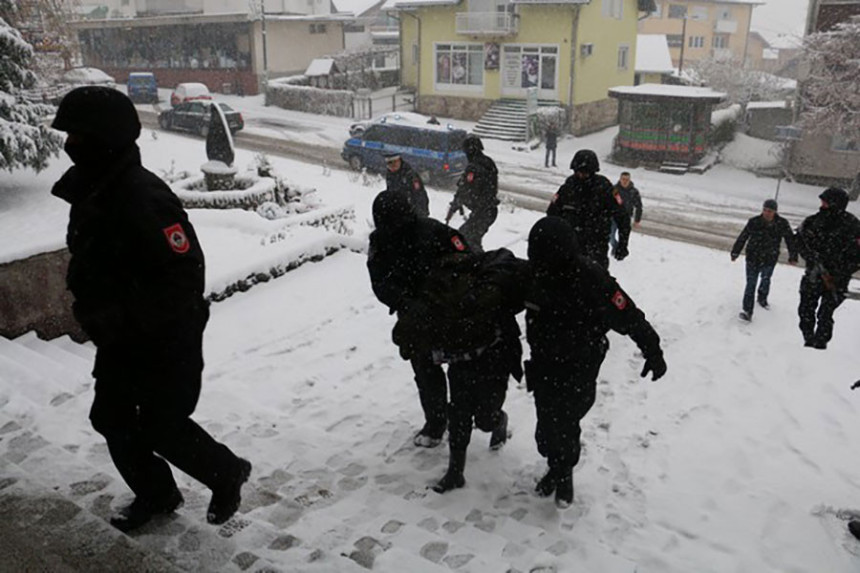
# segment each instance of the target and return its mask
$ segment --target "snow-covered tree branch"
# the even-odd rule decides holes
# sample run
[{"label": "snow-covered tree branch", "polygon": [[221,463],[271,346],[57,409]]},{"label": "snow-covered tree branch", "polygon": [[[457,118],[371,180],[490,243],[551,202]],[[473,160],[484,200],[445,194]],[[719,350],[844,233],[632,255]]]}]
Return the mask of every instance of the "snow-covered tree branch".
[{"label": "snow-covered tree branch", "polygon": [[697,82],[716,90],[727,94],[726,105],[737,103],[744,106],[751,101],[772,101],[784,99],[794,92],[796,85],[795,81],[760,71],[745,69],[741,60],[736,58],[712,58],[695,62],[689,75]]},{"label": "snow-covered tree branch", "polygon": [[57,155],[63,143],[63,136],[44,125],[45,118],[53,112],[53,106],[27,101],[24,97],[24,90],[33,86],[38,79],[29,66],[33,56],[33,49],[10,23],[16,17],[16,6],[8,0],[0,0],[0,169],[11,170],[21,167],[33,168],[38,171],[45,167],[50,156]]},{"label": "snow-covered tree branch", "polygon": [[851,140],[860,141],[860,21],[838,24],[833,30],[809,35],[804,41],[803,49],[809,68],[809,74],[803,83],[801,121],[806,129],[840,135]]}]

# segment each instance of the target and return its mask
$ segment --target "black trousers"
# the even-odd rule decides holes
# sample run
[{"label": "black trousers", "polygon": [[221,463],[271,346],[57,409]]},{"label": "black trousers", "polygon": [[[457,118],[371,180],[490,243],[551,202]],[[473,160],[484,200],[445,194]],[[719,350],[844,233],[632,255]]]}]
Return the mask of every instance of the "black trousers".
[{"label": "black trousers", "polygon": [[834,276],[834,290],[826,289],[820,274],[807,271],[801,279],[799,291],[800,295],[798,310],[799,320],[799,326],[805,341],[815,340],[826,343],[830,341],[832,337],[834,323],[833,314],[845,299],[845,295],[850,277]]},{"label": "black trousers", "polygon": [[537,421],[535,437],[539,453],[547,459],[551,468],[571,469],[579,462],[581,450],[581,421],[594,404],[596,395],[596,381],[609,344],[604,342],[587,354],[562,363],[532,358],[526,364],[526,376],[529,388],[534,393]]},{"label": "black trousers", "polygon": [[203,363],[201,349],[202,329],[181,341],[173,340],[152,345],[128,344],[98,348],[95,369],[95,399],[90,412],[90,419],[94,429],[105,437],[111,457],[117,469],[137,498],[157,501],[165,499],[176,487],[168,462],[213,490],[230,483],[238,471],[238,458],[225,446],[218,442],[190,418],[199,398]]},{"label": "black trousers", "polygon": [[473,210],[468,218],[459,229],[465,238],[471,249],[477,252],[483,252],[482,239],[496,219],[498,214],[498,208],[496,204],[490,207]]},{"label": "black trousers", "polygon": [[442,366],[433,362],[431,354],[420,354],[411,358],[411,362],[422,408],[425,416],[425,427],[433,437],[441,437],[446,427],[447,421],[447,379]]},{"label": "black trousers", "polygon": [[500,343],[473,359],[450,363],[448,370],[448,376],[450,384],[450,400],[448,413],[449,445],[451,450],[466,450],[470,442],[473,425],[482,431],[489,432],[498,427],[502,417],[509,377],[512,371],[511,358],[514,354],[508,344]]}]

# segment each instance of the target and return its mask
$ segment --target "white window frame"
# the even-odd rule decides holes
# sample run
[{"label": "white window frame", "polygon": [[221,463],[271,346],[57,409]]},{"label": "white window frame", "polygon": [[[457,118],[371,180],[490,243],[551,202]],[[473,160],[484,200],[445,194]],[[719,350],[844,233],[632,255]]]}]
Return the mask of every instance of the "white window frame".
[{"label": "white window frame", "polygon": [[617,57],[617,69],[625,71],[629,69],[630,55],[630,44],[621,44],[618,46]]},{"label": "white window frame", "polygon": [[603,17],[608,18],[623,19],[623,6],[624,0],[602,0],[602,13]]},{"label": "white window frame", "polygon": [[831,150],[838,153],[844,153],[855,154],[860,153],[860,141],[850,140],[847,138],[837,135],[833,135],[831,138]]},{"label": "white window frame", "polygon": [[660,19],[662,18],[662,4],[664,4],[660,1],[655,1],[655,10],[652,11],[649,15],[649,17]]},{"label": "white window frame", "polygon": [[688,48],[703,48],[705,44],[705,36],[688,36]]},{"label": "white window frame", "polygon": [[729,47],[730,39],[728,35],[724,35],[714,35],[712,39],[712,48],[717,49],[728,49]]},{"label": "white window frame", "polygon": [[707,6],[690,6],[688,9],[688,19],[695,21],[708,21],[709,17],[709,10]]},{"label": "white window frame", "polygon": [[[449,92],[453,91],[462,92],[470,92],[483,93],[485,88],[485,73],[483,67],[484,47],[484,43],[468,42],[435,42],[433,46],[433,68],[434,90],[438,92]],[[443,50],[450,55],[453,61],[453,53],[466,53],[466,60],[468,65],[470,52],[479,49],[481,56],[481,63],[480,67],[481,75],[481,79],[480,84],[458,84],[450,82],[440,82],[438,75],[438,65],[440,53],[439,46],[450,46],[451,50]],[[467,81],[470,75],[468,69],[465,70]]]},{"label": "white window frame", "polygon": [[722,7],[718,9],[719,11],[717,17],[718,20],[722,20],[731,21],[733,18],[732,9],[729,7]]},{"label": "white window frame", "polygon": [[[681,20],[687,17],[689,13],[688,7],[684,4],[680,4],[670,3],[667,10],[667,17],[670,19],[677,19]],[[679,8],[683,9],[683,15],[679,17],[677,16],[672,16],[671,11],[672,13],[672,8]]]}]

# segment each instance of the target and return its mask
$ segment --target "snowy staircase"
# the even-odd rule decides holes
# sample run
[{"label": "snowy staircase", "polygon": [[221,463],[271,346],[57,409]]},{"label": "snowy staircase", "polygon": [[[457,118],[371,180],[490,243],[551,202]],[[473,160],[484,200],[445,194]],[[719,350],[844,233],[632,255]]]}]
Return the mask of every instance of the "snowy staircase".
[{"label": "snowy staircase", "polygon": [[[370,464],[353,454],[352,441],[367,439],[358,435],[339,445],[327,459],[299,455],[290,432],[275,431],[276,417],[264,418],[252,426],[229,429],[217,422],[197,419],[219,439],[241,452],[256,447],[255,467],[236,516],[218,528],[204,522],[210,492],[177,470],[175,475],[186,504],[174,514],[157,518],[128,537],[108,525],[108,518],[116,508],[130,501],[132,496],[114,469],[102,437],[92,430],[86,417],[92,399],[90,370],[94,354],[93,347],[79,345],[66,338],[46,343],[29,333],[15,340],[0,339],[0,538],[0,555],[11,542],[21,570],[166,572],[173,571],[382,571],[490,573],[555,573],[559,562],[585,562],[606,573],[633,573],[636,565],[601,546],[578,547],[574,527],[589,508],[577,505],[560,516],[551,531],[543,527],[546,513],[556,514],[551,500],[537,499],[532,492],[535,468],[524,468],[514,485],[503,483],[486,470],[504,461],[503,452],[487,451],[484,440],[474,440],[467,469],[467,488],[441,496],[427,489],[443,472],[447,457],[446,448],[427,450],[411,446],[413,428],[407,424],[394,425],[388,434],[382,464]],[[259,451],[284,452],[270,459],[260,458]],[[474,492],[489,490],[481,502],[474,499]]]},{"label": "snowy staircase", "polygon": [[690,165],[689,163],[673,161],[663,161],[660,166],[659,171],[672,174],[680,175],[684,175],[690,171]]},{"label": "snowy staircase", "polygon": [[[478,122],[473,130],[474,133],[482,137],[512,141],[525,141],[527,137],[528,120],[526,104],[525,100],[511,99],[501,99],[494,102]],[[537,105],[560,107],[560,102],[552,100],[539,100]]]}]

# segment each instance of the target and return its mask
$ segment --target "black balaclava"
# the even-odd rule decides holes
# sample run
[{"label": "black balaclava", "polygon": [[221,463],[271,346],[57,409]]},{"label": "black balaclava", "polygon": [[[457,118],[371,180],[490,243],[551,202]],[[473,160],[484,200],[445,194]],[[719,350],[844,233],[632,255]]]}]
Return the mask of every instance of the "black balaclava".
[{"label": "black balaclava", "polygon": [[579,251],[579,245],[574,231],[570,224],[563,218],[552,216],[548,216],[539,220],[532,228],[529,234],[527,252],[529,260],[537,271],[544,274],[551,274],[569,269]]},{"label": "black balaclava", "polygon": [[372,208],[374,223],[377,229],[386,230],[395,229],[403,225],[417,221],[417,217],[409,203],[405,194],[386,190],[378,194],[373,203]]}]

